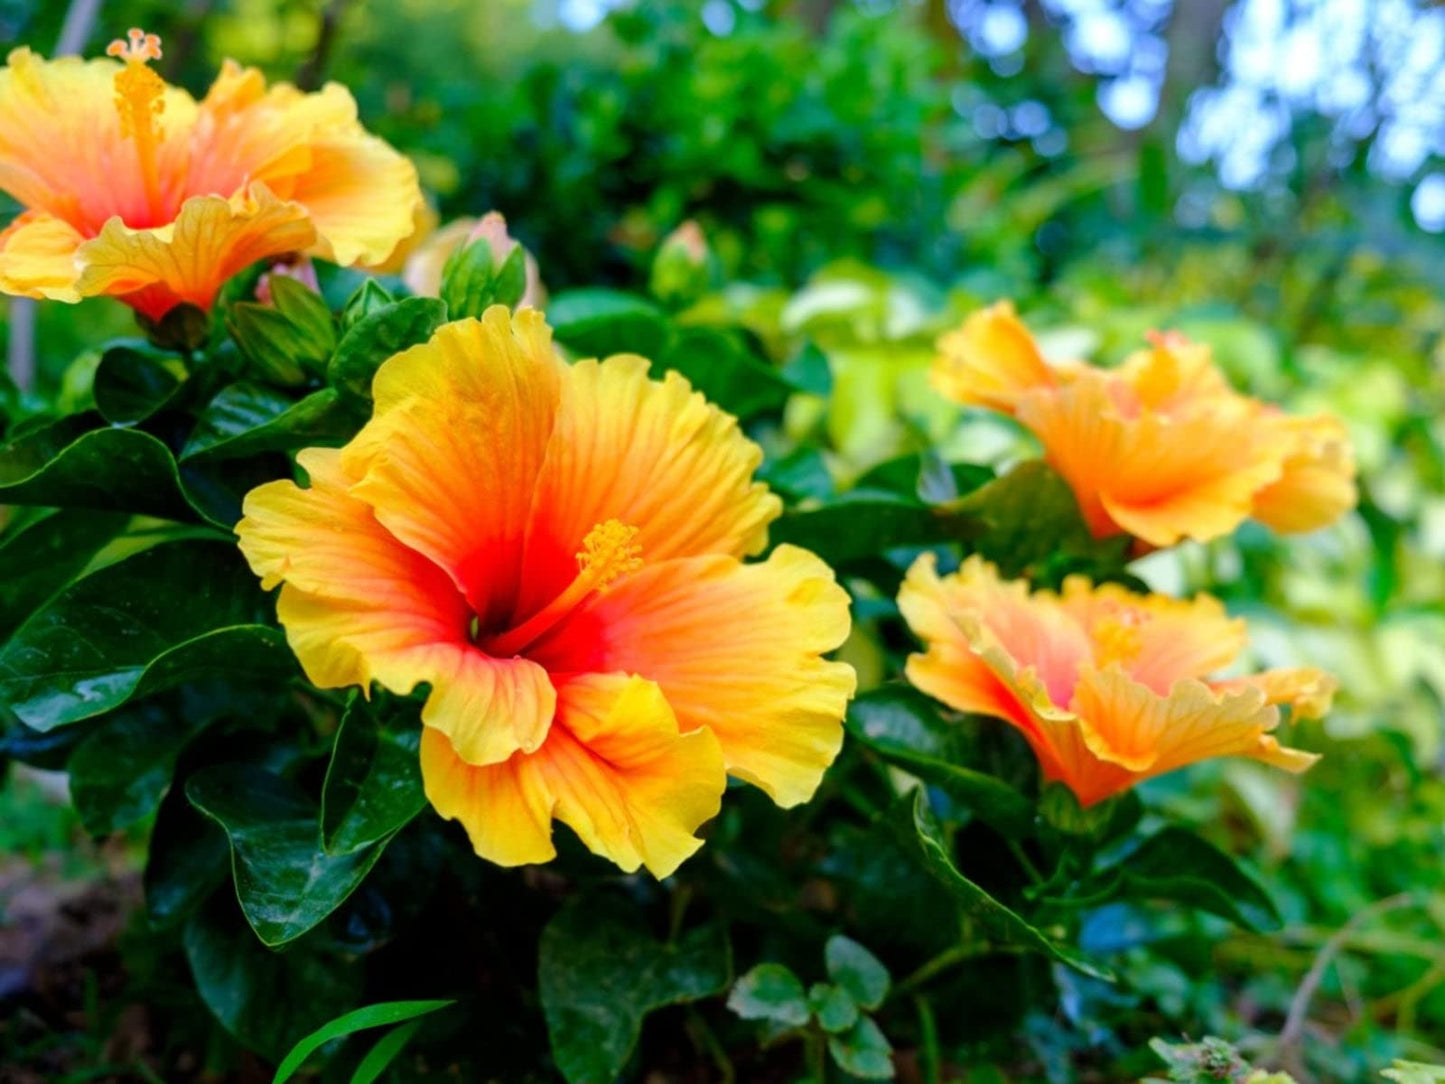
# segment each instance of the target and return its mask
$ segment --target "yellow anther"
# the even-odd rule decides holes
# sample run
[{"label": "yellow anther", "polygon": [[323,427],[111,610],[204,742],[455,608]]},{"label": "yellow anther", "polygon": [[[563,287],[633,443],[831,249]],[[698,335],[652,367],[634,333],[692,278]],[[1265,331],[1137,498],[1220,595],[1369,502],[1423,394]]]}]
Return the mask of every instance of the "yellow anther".
[{"label": "yellow anther", "polygon": [[593,589],[604,590],[620,576],[642,567],[641,548],[634,543],[639,529],[615,519],[610,519],[593,527],[584,538],[583,549],[576,554],[580,574],[578,579],[589,578]]},{"label": "yellow anther", "polygon": [[642,567],[641,549],[636,543],[638,528],[610,518],[594,526],[584,538],[581,549],[576,555],[578,574],[568,586],[549,603],[522,623],[497,636],[477,640],[482,648],[495,657],[505,657],[518,654],[545,634],[590,596],[604,592],[620,577]]},{"label": "yellow anther", "polygon": [[149,211],[153,218],[160,218],[164,209],[157,163],[157,152],[162,134],[159,118],[164,110],[166,85],[159,75],[148,66],[147,62],[162,57],[160,37],[137,29],[130,29],[129,41],[115,40],[107,47],[107,54],[125,61],[124,67],[114,77],[115,99],[122,136],[131,139],[135,144]]},{"label": "yellow anther", "polygon": [[1112,663],[1126,665],[1136,660],[1142,650],[1143,644],[1140,628],[1147,619],[1144,615],[1131,611],[1122,611],[1096,622],[1092,631],[1095,651],[1095,664],[1101,668]]}]

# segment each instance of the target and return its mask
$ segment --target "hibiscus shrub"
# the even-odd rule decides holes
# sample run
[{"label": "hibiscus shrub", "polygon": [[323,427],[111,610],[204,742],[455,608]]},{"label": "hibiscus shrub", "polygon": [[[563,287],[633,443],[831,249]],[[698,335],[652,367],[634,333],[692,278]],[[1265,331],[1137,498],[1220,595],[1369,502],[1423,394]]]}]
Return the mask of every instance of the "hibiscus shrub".
[{"label": "hibiscus shrub", "polygon": [[[140,971],[177,1030],[203,1036],[212,1071],[255,1058],[291,1073],[324,1064],[324,1080],[556,1079],[591,1084],[710,1064],[732,1079],[941,1078],[944,1058],[998,1061],[1057,1003],[1082,1023],[1120,997],[1120,903],[1252,930],[1279,923],[1275,902],[1248,871],[1197,833],[1147,810],[1132,785],[1212,756],[1237,755],[1301,773],[1333,679],[1307,667],[1224,677],[1247,633],[1216,601],[1151,595],[1130,564],[1150,548],[1226,534],[1252,516],[1285,531],[1328,523],[1354,503],[1352,459],[1341,428],[1328,418],[1293,418],[1232,391],[1203,349],[1165,335],[1117,369],[1049,364],[1007,307],[980,312],[939,344],[938,394],[1014,415],[1039,436],[1044,454],[1001,472],[926,448],[852,470],[809,413],[833,392],[830,357],[806,336],[761,337],[724,308],[688,307],[707,286],[706,246],[691,227],[662,247],[650,295],[587,287],[544,297],[535,266],[493,217],[408,252],[415,176],[398,200],[366,191],[372,161],[392,156],[343,110],[329,136],[323,104],[228,67],[220,97],[105,121],[99,136],[139,172],[108,191],[166,203],[163,214],[63,202],[39,186],[15,192],[31,215],[0,252],[5,289],[61,300],[107,292],[139,310],[145,334],[97,346],[86,408],[63,416],[9,390],[0,459],[3,754],[10,762],[68,771],[75,810],[97,837],[148,823]],[[208,146],[227,110],[260,110],[275,182],[222,183],[200,170],[156,188],[155,130],[209,109],[187,147]],[[145,38],[121,63],[56,66],[107,118],[115,81],[144,81]],[[1119,1078],[1157,1067],[1143,1034],[1088,1056]],[[392,212],[361,243],[340,241],[377,198]],[[201,241],[174,225],[207,210],[219,223]],[[287,116],[314,106],[323,116],[288,144]],[[0,104],[46,83],[18,79],[11,60]],[[186,1079],[179,1052],[167,1051],[162,1079]],[[399,244],[390,270],[355,265]]]}]

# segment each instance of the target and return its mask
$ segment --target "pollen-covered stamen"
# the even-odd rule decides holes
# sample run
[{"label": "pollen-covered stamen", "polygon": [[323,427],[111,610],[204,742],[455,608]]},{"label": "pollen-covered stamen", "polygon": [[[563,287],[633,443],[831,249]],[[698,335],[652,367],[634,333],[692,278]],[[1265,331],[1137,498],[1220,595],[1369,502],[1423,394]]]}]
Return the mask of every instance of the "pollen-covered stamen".
[{"label": "pollen-covered stamen", "polygon": [[619,578],[642,567],[641,549],[635,541],[639,529],[615,519],[610,519],[594,526],[584,538],[583,547],[576,555],[578,575],[552,602],[521,624],[498,636],[482,640],[480,645],[487,653],[497,657],[516,655],[539,638],[592,594],[604,592]]},{"label": "pollen-covered stamen", "polygon": [[1102,668],[1115,663],[1125,667],[1137,659],[1143,648],[1141,628],[1147,619],[1145,615],[1132,611],[1121,611],[1097,621],[1092,630],[1095,666]]},{"label": "pollen-covered stamen", "polygon": [[162,57],[160,36],[134,28],[129,31],[129,41],[114,40],[107,49],[107,55],[125,60],[124,68],[114,77],[115,103],[119,117],[122,137],[134,140],[149,212],[157,220],[162,216],[163,206],[157,159],[162,133],[159,118],[164,110],[165,82],[148,65],[148,61]]}]

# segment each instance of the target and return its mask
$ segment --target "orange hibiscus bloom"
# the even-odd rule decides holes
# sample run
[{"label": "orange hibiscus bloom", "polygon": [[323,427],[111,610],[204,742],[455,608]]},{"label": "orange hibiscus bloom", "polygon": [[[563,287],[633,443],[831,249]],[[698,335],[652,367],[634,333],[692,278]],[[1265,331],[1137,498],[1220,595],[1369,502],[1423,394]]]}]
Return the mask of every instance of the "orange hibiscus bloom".
[{"label": "orange hibiscus bloom", "polygon": [[994,716],[1015,725],[1036,752],[1045,779],[1063,781],[1086,807],[1146,779],[1212,756],[1245,756],[1300,773],[1318,758],[1280,745],[1271,733],[1279,722],[1278,704],[1290,704],[1296,717],[1320,717],[1328,708],[1335,685],[1333,678],[1311,668],[1268,671],[1249,677],[1210,681],[1208,676],[1229,665],[1243,648],[1246,636],[1244,621],[1228,618],[1220,602],[1203,594],[1191,601],[1133,593],[1115,585],[1094,586],[1079,576],[1067,580],[1061,593],[1030,592],[1025,582],[1001,580],[992,566],[974,556],[953,574],[939,577],[933,555],[923,555],[911,567],[897,600],[905,620],[927,649],[908,658],[907,675],[917,687],[956,710]]},{"label": "orange hibiscus bloom", "polygon": [[1234,391],[1214,365],[1208,348],[1172,334],[1156,336],[1151,349],[1137,353],[1113,370],[1078,363],[1052,367],[1006,301],[970,316],[960,328],[942,337],[933,373],[934,386],[954,401],[1011,414],[1040,439],[1047,461],[1067,480],[1094,535],[1102,537],[1125,532],[1156,548],[1187,538],[1206,540],[1229,533],[1251,516],[1280,531],[1301,532],[1327,526],[1352,507],[1356,500],[1352,449],[1343,424],[1333,416],[1293,417]]},{"label": "orange hibiscus bloom", "polygon": [[479,855],[508,866],[553,858],[552,819],[568,823],[588,847],[624,867],[666,876],[701,844],[692,833],[717,811],[728,773],[756,784],[784,807],[809,799],[841,745],[841,720],[856,680],[850,667],[821,657],[846,639],[850,625],[847,595],[817,556],[785,544],[759,564],[741,560],[760,551],[781,503],[752,476],[762,452],[675,373],[651,381],[646,360],[629,355],[567,366],[557,358],[541,313],[495,306],[480,320],[459,321],[381,366],[374,380],[375,416],[347,447],[300,453],[310,488],[279,480],[250,493],[238,529],[242,550],[267,587],[282,583],[278,615],[309,679],[322,687],[381,684],[402,695],[426,682],[422,767],[428,798],[443,816],[462,821]]},{"label": "orange hibiscus bloom", "polygon": [[25,48],[13,50],[0,74],[0,187],[28,209],[0,234],[0,292],[72,302],[97,294],[114,295],[153,320],[183,301],[207,309],[225,280],[258,259],[304,251],[344,265],[381,262],[409,232],[421,197],[415,170],[409,161],[360,126],[351,94],[337,84],[308,95],[285,83],[268,89],[260,72],[228,61],[206,97],[198,104],[183,90],[167,85],[147,64],[161,55],[159,38],[133,29],[129,43],[112,43],[110,59],[41,59]]}]

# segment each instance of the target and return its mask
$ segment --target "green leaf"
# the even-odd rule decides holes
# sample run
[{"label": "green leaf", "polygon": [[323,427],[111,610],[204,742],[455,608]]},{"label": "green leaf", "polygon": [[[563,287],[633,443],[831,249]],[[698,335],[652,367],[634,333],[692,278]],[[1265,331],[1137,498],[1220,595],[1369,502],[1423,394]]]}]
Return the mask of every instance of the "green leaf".
[{"label": "green leaf", "polygon": [[237,383],[224,388],[202,411],[180,457],[183,462],[240,457],[264,452],[287,451],[314,445],[337,446],[346,442],[358,429],[358,419],[334,388],[321,389],[297,401],[281,392],[255,384]]},{"label": "green leaf", "polygon": [[145,421],[164,407],[175,397],[188,375],[185,365],[176,356],[157,352],[144,343],[122,343],[105,350],[93,378],[93,393],[97,409],[110,423],[128,425]]},{"label": "green leaf", "polygon": [[327,1043],[362,1030],[409,1021],[454,1004],[454,1000],[414,1000],[379,1003],[353,1010],[330,1021],[295,1044],[280,1064],[272,1080],[272,1084],[282,1084],[293,1077],[309,1056]]},{"label": "green leaf", "polygon": [[853,1027],[861,1014],[857,1001],[843,986],[829,983],[816,983],[809,988],[807,1000],[809,1008],[823,1030],[832,1033],[845,1031]]},{"label": "green leaf", "polygon": [[805,340],[801,347],[785,364],[781,372],[784,379],[796,390],[826,398],[832,391],[833,379],[828,357],[810,340]]},{"label": "green leaf", "polygon": [[612,897],[576,896],[546,926],[541,939],[539,963],[540,995],[557,1067],[569,1084],[612,1084],[629,1058],[645,1016],[654,1009],[715,995],[728,986],[731,970],[730,951],[725,928],[716,923],[694,928],[668,943],[659,942],[642,926],[635,907],[624,905]]},{"label": "green leaf", "polygon": [[762,412],[782,410],[793,390],[777,370],[753,357],[733,338],[722,332],[709,329],[686,329],[679,333],[663,352],[654,374],[658,376],[665,370],[674,370],[684,377],[711,402],[741,419],[748,419]]},{"label": "green leaf", "polygon": [[770,537],[775,544],[790,543],[811,550],[831,564],[874,557],[882,551],[896,546],[933,544],[948,540],[953,533],[949,518],[914,500],[907,500],[886,492],[853,490],[816,508],[785,513],[771,528]]},{"label": "green leaf", "polygon": [[1074,495],[1066,482],[1042,461],[1027,461],[1016,466],[1006,474],[983,485],[949,506],[961,521],[974,552],[993,562],[1004,576],[1016,577],[1062,556],[1085,555],[1103,547],[1123,558],[1127,539],[1095,542],[1080,513]]},{"label": "green leaf", "polygon": [[4,641],[37,607],[67,584],[87,566],[93,557],[124,529],[130,516],[76,509],[47,511],[26,522],[14,524],[0,536],[0,566],[5,572],[0,578],[0,642]]},{"label": "green leaf", "polygon": [[[228,845],[224,833],[208,818],[198,812],[188,801],[181,786],[177,785],[167,793],[161,803],[151,835],[143,878],[143,888],[148,916],[153,927],[162,928],[189,916],[228,875]],[[254,941],[248,930],[246,937]]]},{"label": "green leaf", "polygon": [[825,500],[834,494],[834,481],[823,456],[816,448],[801,447],[780,458],[766,460],[757,472],[758,478],[786,498],[795,501],[811,498]]},{"label": "green leaf", "polygon": [[1445,1066],[1397,1059],[1389,1067],[1381,1071],[1381,1076],[1400,1084],[1442,1084],[1445,1080]]},{"label": "green leaf", "polygon": [[380,856],[384,843],[350,855],[327,855],[318,848],[316,807],[302,792],[276,774],[254,766],[231,764],[204,768],[188,780],[185,793],[193,805],[220,825],[230,840],[236,893],[248,922],[264,944],[273,947],[292,941],[322,922],[361,882]]},{"label": "green leaf", "polygon": [[350,1084],[373,1084],[398,1056],[420,1028],[424,1021],[417,1019],[395,1028],[385,1034],[371,1049],[357,1066],[351,1078]]},{"label": "green leaf", "polygon": [[1282,919],[1272,898],[1258,881],[1238,866],[1232,857],[1190,831],[1171,825],[1153,835],[1102,875],[1119,877],[1121,895],[1128,898],[1174,901],[1219,916],[1249,930],[1278,926]]},{"label": "green leaf", "polygon": [[439,299],[414,297],[400,300],[359,319],[349,327],[336,349],[327,368],[327,379],[332,386],[356,400],[370,401],[372,377],[383,362],[406,348],[425,342],[447,319],[446,304]]},{"label": "green leaf", "polygon": [[846,1072],[865,1079],[892,1079],[895,1074],[891,1056],[892,1048],[874,1020],[862,1015],[849,1031],[828,1036],[828,1049],[835,1063]]},{"label": "green leaf", "polygon": [[29,618],[0,651],[0,696],[26,725],[43,730],[108,712],[133,698],[213,675],[261,680],[293,674],[296,665],[279,630],[265,625],[272,608],[232,544],[225,542],[181,541],[161,544],[102,569],[72,584]]},{"label": "green leaf", "polygon": [[77,746],[68,761],[72,800],[86,831],[95,836],[106,835],[133,824],[156,809],[169,785],[178,755],[192,733],[159,704],[151,701],[130,706],[108,717]]},{"label": "green leaf", "polygon": [[303,941],[281,954],[263,947],[237,913],[234,901],[226,894],[217,894],[206,908],[189,919],[183,934],[183,945],[200,998],[230,1034],[242,1044],[275,1062],[300,1038],[326,1022],[333,1014],[355,1003],[361,988],[361,969],[359,965]]},{"label": "green leaf", "polygon": [[1063,782],[1052,782],[1045,785],[1040,796],[1039,812],[1044,822],[1054,829],[1067,835],[1088,837],[1097,848],[1126,835],[1135,827],[1143,814],[1142,802],[1134,791],[1129,790],[1086,808],[1082,807],[1073,792]]},{"label": "green leaf", "polygon": [[103,420],[99,414],[85,413],[27,432],[0,447],[0,503],[131,512],[184,521],[207,519],[228,530],[230,524],[211,519],[187,498],[171,451],[157,438],[135,429],[96,428]]},{"label": "green leaf", "polygon": [[568,290],[553,297],[547,307],[547,317],[557,341],[580,356],[603,357],[619,353],[637,353],[652,360],[658,357],[669,335],[669,327],[662,310],[648,301],[630,294],[604,289]]},{"label": "green leaf", "polygon": [[1003,780],[958,764],[964,753],[956,726],[942,718],[936,706],[922,694],[907,686],[891,685],[862,694],[850,704],[845,722],[850,734],[889,763],[897,765],[940,789],[1006,837],[1022,838],[1032,834],[1034,826],[1034,804]]},{"label": "green leaf", "polygon": [[322,846],[329,854],[349,854],[389,837],[404,826],[427,805],[420,772],[419,751],[421,732],[414,705],[399,701],[391,718],[379,719],[377,708],[359,695],[353,696],[337,730],[322,793],[320,822]]},{"label": "green leaf", "polygon": [[902,832],[912,834],[925,867],[951,894],[967,915],[996,943],[1024,948],[1052,958],[1094,978],[1112,981],[1112,975],[1070,947],[1060,944],[1046,936],[961,873],[955,865],[928,806],[925,794],[920,791],[915,795],[909,827],[899,826]]},{"label": "green leaf", "polygon": [[886,997],[890,982],[889,973],[881,961],[859,943],[843,935],[833,935],[827,942],[825,948],[825,960],[828,973],[831,979],[846,990],[861,1007],[872,1010],[878,1008]]},{"label": "green leaf", "polygon": [[799,1027],[807,1023],[810,1015],[808,1000],[801,982],[793,972],[784,965],[775,963],[763,963],[754,967],[736,981],[727,997],[727,1007],[741,1018],[749,1020],[768,1019],[786,1026]]},{"label": "green leaf", "polygon": [[962,494],[970,493],[991,480],[994,475],[990,467],[966,463],[949,464],[935,452],[930,450],[896,457],[874,465],[857,479],[854,488],[884,490],[909,500],[915,499],[931,505],[943,504],[955,500]]}]

